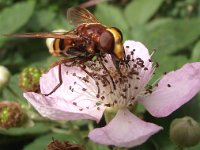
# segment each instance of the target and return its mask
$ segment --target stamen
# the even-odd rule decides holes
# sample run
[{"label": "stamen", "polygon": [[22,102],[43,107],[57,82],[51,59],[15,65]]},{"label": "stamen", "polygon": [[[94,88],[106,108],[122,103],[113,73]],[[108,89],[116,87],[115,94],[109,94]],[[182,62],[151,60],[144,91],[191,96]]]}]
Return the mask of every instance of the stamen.
[{"label": "stamen", "polygon": [[[106,63],[109,63],[110,60],[105,57],[97,57],[96,62],[89,61],[88,63],[83,65],[78,65],[87,75],[83,77],[78,77],[77,73],[73,73],[73,76],[76,76],[80,81],[73,84],[68,87],[74,92],[78,93],[79,95],[84,94],[85,98],[84,100],[72,102],[74,103],[72,104],[78,107],[79,103],[83,103],[83,101],[87,101],[88,105],[78,109],[88,109],[94,107],[98,110],[101,110],[99,105],[103,105],[107,107],[125,107],[134,105],[135,101],[137,100],[139,96],[147,94],[151,94],[153,91],[153,86],[148,85],[145,89],[145,85],[151,78],[147,76],[152,76],[156,68],[153,64],[151,59],[148,60],[135,56],[135,49],[132,49],[130,45],[124,46],[133,50],[130,53],[126,55],[123,61],[120,61],[120,66],[118,71],[108,68]],[[92,101],[97,101],[97,103],[88,103]],[[169,83],[167,87],[171,86]],[[152,56],[154,52],[150,55]],[[96,88],[93,87],[96,86]]]},{"label": "stamen", "polygon": [[110,78],[113,85],[114,91],[116,88],[116,86],[112,77],[110,74],[110,73],[107,69],[103,63],[101,58],[99,57],[98,56],[99,61],[101,64],[103,68],[108,74]]},{"label": "stamen", "polygon": [[150,55],[151,58],[157,50],[156,51],[155,47]]}]

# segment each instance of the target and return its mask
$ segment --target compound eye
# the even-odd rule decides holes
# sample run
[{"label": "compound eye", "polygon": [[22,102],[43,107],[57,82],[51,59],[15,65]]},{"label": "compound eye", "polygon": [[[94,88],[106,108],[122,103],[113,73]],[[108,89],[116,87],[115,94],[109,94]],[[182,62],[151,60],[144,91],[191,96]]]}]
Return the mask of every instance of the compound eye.
[{"label": "compound eye", "polygon": [[114,37],[111,32],[107,31],[105,31],[101,34],[100,39],[100,41],[99,41],[101,48],[102,46],[103,51],[105,51],[105,53],[109,53],[109,51],[112,51],[114,47]]}]

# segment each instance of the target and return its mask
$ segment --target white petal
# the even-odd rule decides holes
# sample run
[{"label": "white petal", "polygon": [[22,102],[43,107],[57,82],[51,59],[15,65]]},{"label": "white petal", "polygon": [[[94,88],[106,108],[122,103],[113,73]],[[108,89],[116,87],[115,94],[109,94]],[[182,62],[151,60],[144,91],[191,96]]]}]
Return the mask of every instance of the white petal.
[{"label": "white petal", "polygon": [[85,109],[81,110],[81,108],[77,106],[76,106],[72,103],[69,102],[64,99],[59,98],[59,99],[48,97],[36,93],[30,92],[26,92],[28,93],[24,93],[24,96],[34,107],[43,117],[46,117],[53,120],[72,120],[85,119],[89,119],[96,120],[98,123],[101,118],[104,110],[104,107],[99,106],[99,108],[93,108]]},{"label": "white petal", "polygon": [[146,97],[144,97],[138,102],[141,102],[152,115],[158,117],[163,117],[167,116],[173,112],[181,106],[187,102],[200,91],[200,63],[198,62],[196,63],[186,64],[180,69],[179,70],[170,72],[163,77],[158,84],[158,86],[152,94]]},{"label": "white petal", "polygon": [[[90,77],[87,73],[80,69],[80,67],[72,66],[74,67],[67,67],[63,65],[61,67],[62,72],[61,75],[63,82],[61,86],[50,95],[46,97],[50,97],[49,98],[60,100],[58,99],[63,99],[69,103],[73,103],[80,107],[80,108],[85,109],[96,107],[97,109],[97,105],[96,105],[98,101],[97,97],[98,91],[98,86],[96,85],[96,81]],[[52,68],[48,73],[43,75],[40,80],[40,85],[42,95],[43,94],[47,94],[53,90],[59,82],[58,67],[57,65],[56,67]]]}]

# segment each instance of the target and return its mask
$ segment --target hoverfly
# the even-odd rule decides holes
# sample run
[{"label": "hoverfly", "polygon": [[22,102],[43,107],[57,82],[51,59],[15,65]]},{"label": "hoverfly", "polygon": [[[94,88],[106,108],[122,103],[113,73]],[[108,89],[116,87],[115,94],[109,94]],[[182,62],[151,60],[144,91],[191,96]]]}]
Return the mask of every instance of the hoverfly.
[{"label": "hoverfly", "polygon": [[32,38],[54,38],[53,42],[52,42],[49,50],[52,55],[57,56],[75,56],[72,58],[67,58],[58,63],[59,67],[59,84],[49,93],[44,95],[48,96],[54,92],[62,83],[61,70],[61,64],[64,63],[80,60],[84,61],[91,60],[95,56],[100,57],[104,54],[111,54],[113,62],[117,69],[119,69],[119,63],[124,57],[124,50],[122,40],[122,34],[120,30],[115,27],[108,27],[102,24],[97,20],[95,16],[91,14],[88,10],[80,7],[72,7],[67,10],[67,20],[76,27],[74,29],[67,32],[59,33],[35,33],[13,34],[7,34],[3,36],[25,37]]}]

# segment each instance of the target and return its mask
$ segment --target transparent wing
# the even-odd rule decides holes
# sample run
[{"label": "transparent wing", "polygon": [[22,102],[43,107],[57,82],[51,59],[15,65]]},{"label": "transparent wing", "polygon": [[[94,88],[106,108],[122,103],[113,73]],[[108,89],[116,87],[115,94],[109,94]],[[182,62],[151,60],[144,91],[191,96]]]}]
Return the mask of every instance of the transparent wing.
[{"label": "transparent wing", "polygon": [[39,33],[31,33],[15,34],[1,34],[1,36],[9,36],[27,38],[56,38],[61,39],[70,38],[75,39],[80,38],[76,35],[70,34],[67,32],[51,32],[53,33],[49,32],[43,32]]},{"label": "transparent wing", "polygon": [[73,8],[69,8],[67,12],[67,19],[69,22],[69,23],[74,25],[77,26],[84,23],[100,23],[93,14],[92,14],[87,10],[83,8],[79,7],[71,7]]}]

